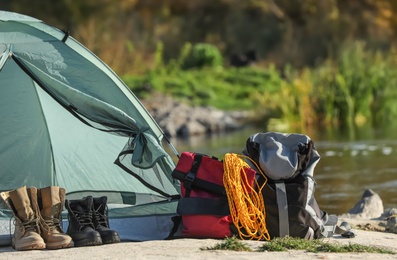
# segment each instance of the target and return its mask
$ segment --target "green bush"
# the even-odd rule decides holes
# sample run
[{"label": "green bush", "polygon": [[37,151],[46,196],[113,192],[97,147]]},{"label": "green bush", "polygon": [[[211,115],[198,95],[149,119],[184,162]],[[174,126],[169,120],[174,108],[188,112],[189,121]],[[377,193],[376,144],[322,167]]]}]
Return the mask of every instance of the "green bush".
[{"label": "green bush", "polygon": [[217,47],[213,45],[205,43],[198,43],[193,46],[191,50],[190,55],[186,55],[186,51],[181,53],[182,58],[182,54],[185,55],[185,59],[183,67],[185,69],[198,68],[202,68],[206,67],[215,68],[223,67],[223,58],[221,53]]},{"label": "green bush", "polygon": [[[351,127],[363,124],[381,125],[392,123],[397,116],[397,93],[394,88],[397,84],[396,53],[392,52],[387,54],[367,50],[362,43],[350,43],[332,60],[328,60],[316,68],[299,70],[287,66],[281,73],[272,66],[266,67],[246,67],[242,68],[226,67],[220,67],[220,54],[210,45],[196,45],[192,47],[188,43],[183,49],[179,58],[171,61],[167,64],[163,64],[159,50],[157,54],[158,67],[143,76],[126,76],[122,78],[139,98],[147,98],[154,92],[160,92],[194,105],[212,106],[224,110],[248,110],[255,111],[258,121],[266,121],[279,122],[294,129],[304,131],[309,128],[334,125]],[[182,64],[188,60],[187,54],[191,48],[195,56],[195,68],[184,70]]]},{"label": "green bush", "polygon": [[139,98],[149,97],[152,92],[159,92],[170,95],[193,105],[197,105],[210,106],[225,110],[252,110],[256,108],[258,104],[255,97],[264,93],[274,93],[278,91],[280,85],[283,81],[275,69],[243,68],[242,69],[232,68],[217,70],[209,68],[202,69],[180,70],[171,72],[166,74],[162,73],[149,73],[145,76],[141,77],[125,76],[123,80]]},{"label": "green bush", "polygon": [[312,83],[316,86],[314,95],[320,100],[315,106],[316,111],[323,114],[327,121],[349,126],[354,125],[367,123],[372,124],[382,124],[386,123],[397,116],[397,103],[395,102],[397,95],[395,88],[397,82],[396,57],[393,53],[388,54],[367,50],[362,43],[358,42],[345,46],[335,60],[329,61],[313,71]]}]

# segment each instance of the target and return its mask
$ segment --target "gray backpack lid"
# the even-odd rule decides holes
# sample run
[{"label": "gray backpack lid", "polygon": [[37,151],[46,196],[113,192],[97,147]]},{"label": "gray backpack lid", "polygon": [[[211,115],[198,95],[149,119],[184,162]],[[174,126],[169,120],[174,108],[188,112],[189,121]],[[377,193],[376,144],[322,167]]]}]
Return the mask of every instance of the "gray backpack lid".
[{"label": "gray backpack lid", "polygon": [[[256,146],[259,150],[258,166],[261,168],[268,177],[274,180],[283,180],[293,178],[299,173],[300,164],[299,157],[300,149],[310,143],[311,139],[307,136],[303,134],[271,132],[264,133],[257,133],[249,137],[247,144],[248,145]],[[313,170],[320,157],[315,149],[313,149],[308,167],[309,168],[305,169],[306,174],[313,175]],[[243,153],[247,155],[250,155],[246,147]]]}]

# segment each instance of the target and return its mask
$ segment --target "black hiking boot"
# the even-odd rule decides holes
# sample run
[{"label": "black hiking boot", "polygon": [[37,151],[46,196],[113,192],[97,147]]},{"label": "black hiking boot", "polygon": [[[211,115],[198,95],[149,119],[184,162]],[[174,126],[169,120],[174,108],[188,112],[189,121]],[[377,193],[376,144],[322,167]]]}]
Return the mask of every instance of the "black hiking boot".
[{"label": "black hiking boot", "polygon": [[103,196],[98,198],[93,198],[93,222],[95,230],[99,232],[101,236],[103,244],[116,243],[120,242],[120,238],[118,232],[109,228],[108,210],[107,203],[107,196]]},{"label": "black hiking boot", "polygon": [[93,222],[92,223],[93,215],[92,209],[93,207],[93,197],[88,197],[80,200],[66,200],[65,203],[66,208],[68,211],[68,215],[69,225],[67,230],[67,234],[72,237],[75,247],[101,245],[102,241],[100,233],[95,230]]}]

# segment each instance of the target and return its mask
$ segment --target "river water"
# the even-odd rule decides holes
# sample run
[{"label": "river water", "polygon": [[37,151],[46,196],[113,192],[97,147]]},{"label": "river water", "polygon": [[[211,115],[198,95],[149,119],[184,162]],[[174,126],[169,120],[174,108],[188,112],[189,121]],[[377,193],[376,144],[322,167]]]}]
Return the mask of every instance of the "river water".
[{"label": "river water", "polygon": [[[371,189],[381,197],[385,209],[392,208],[397,208],[397,129],[376,129],[365,128],[351,131],[330,130],[309,133],[305,133],[313,140],[321,158],[315,169],[314,176],[317,184],[315,193],[315,197],[321,209],[331,214],[342,214],[347,212],[361,199],[363,192],[367,189]],[[198,152],[223,158],[226,153],[234,153],[241,154],[249,135],[259,132],[265,132],[257,128],[251,127],[246,129],[228,133],[206,136],[192,137],[188,139],[171,139],[171,142],[179,153],[186,151]],[[177,157],[165,146],[167,151],[176,162]]]}]

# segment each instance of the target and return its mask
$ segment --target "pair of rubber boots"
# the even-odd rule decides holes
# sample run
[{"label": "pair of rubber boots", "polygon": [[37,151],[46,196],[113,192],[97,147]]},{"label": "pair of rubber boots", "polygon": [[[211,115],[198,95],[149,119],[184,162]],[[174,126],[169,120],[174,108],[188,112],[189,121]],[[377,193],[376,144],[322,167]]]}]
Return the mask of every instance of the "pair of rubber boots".
[{"label": "pair of rubber boots", "polygon": [[67,232],[73,239],[75,247],[84,246],[90,246],[120,242],[120,237],[116,231],[109,228],[107,197],[103,196],[98,198],[93,198],[92,196],[88,196],[79,200],[66,200],[65,206],[68,211],[68,216],[69,224]]},{"label": "pair of rubber boots", "polygon": [[17,250],[54,249],[73,247],[74,244],[71,237],[64,232],[61,226],[61,215],[66,193],[65,189],[57,186],[51,186],[39,189],[35,187],[26,188],[26,186],[11,191],[1,192],[0,195],[12,212],[15,219],[15,226],[14,235],[12,239],[12,246]]}]

